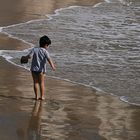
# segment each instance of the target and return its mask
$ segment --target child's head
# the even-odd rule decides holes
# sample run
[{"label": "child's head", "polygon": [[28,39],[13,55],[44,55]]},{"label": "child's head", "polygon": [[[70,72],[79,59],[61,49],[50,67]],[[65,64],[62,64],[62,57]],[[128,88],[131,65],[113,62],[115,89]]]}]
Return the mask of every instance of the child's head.
[{"label": "child's head", "polygon": [[47,46],[51,44],[51,40],[48,38],[50,37],[48,37],[45,35],[41,37],[39,41],[40,48],[41,47],[45,47],[47,44]]}]

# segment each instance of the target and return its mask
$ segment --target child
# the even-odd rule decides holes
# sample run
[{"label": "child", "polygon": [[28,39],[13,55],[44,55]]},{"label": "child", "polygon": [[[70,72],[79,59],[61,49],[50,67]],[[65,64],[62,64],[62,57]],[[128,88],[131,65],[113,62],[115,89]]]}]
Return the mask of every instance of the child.
[{"label": "child", "polygon": [[[30,59],[32,56],[31,70],[30,68],[32,75],[34,87],[35,97],[36,100],[40,99],[38,100],[44,100],[45,98],[45,81],[46,65],[47,60],[54,71],[55,70],[55,66],[52,60],[51,59],[51,58],[48,51],[47,50],[48,46],[51,44],[51,40],[45,35],[41,37],[39,43],[40,47],[34,47],[29,53],[26,57],[28,59]],[[40,97],[38,97],[38,91],[40,88]]]}]

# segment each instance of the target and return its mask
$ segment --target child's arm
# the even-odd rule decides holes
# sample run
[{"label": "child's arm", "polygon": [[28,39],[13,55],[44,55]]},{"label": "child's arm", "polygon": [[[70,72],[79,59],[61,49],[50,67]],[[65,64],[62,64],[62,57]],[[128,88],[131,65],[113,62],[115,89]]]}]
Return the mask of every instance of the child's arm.
[{"label": "child's arm", "polygon": [[49,58],[47,59],[49,63],[53,70],[57,69],[56,68],[52,60],[50,59],[52,58]]},{"label": "child's arm", "polygon": [[31,59],[31,57],[32,57],[34,52],[34,48],[32,48],[29,52],[25,57],[27,58],[25,59]]}]

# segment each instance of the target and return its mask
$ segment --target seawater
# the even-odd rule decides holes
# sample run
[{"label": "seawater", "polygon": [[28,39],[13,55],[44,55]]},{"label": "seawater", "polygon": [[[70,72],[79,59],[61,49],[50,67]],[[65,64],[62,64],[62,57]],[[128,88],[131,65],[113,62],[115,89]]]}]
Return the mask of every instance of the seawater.
[{"label": "seawater", "polygon": [[[6,33],[13,37],[17,38],[23,41],[28,42],[33,48],[33,45],[38,44],[39,37],[45,34],[49,36],[52,40],[52,44],[49,50],[57,66],[57,71],[52,73],[48,65],[48,75],[71,81],[82,84],[99,89],[105,93],[109,93],[118,96],[124,101],[135,104],[140,105],[140,85],[139,87],[140,79],[140,11],[140,2],[137,0],[106,0],[106,1],[95,6],[90,6],[86,7],[82,6],[75,6],[62,9],[56,10],[55,14],[49,15],[49,19],[34,20],[28,22],[10,26],[4,27],[1,29],[3,33]],[[28,53],[28,50],[20,51],[7,51],[1,50],[0,55],[4,57],[9,61],[15,64],[29,69],[30,65],[20,65],[19,60],[21,56]]]}]

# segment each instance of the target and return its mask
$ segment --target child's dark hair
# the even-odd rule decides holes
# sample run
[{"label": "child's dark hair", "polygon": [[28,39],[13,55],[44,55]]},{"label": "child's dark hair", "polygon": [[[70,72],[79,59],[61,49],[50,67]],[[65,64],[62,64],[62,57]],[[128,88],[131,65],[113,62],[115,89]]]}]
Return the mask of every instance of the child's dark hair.
[{"label": "child's dark hair", "polygon": [[44,47],[46,45],[50,45],[51,43],[51,41],[48,36],[45,35],[41,37],[39,41],[40,47]]}]

